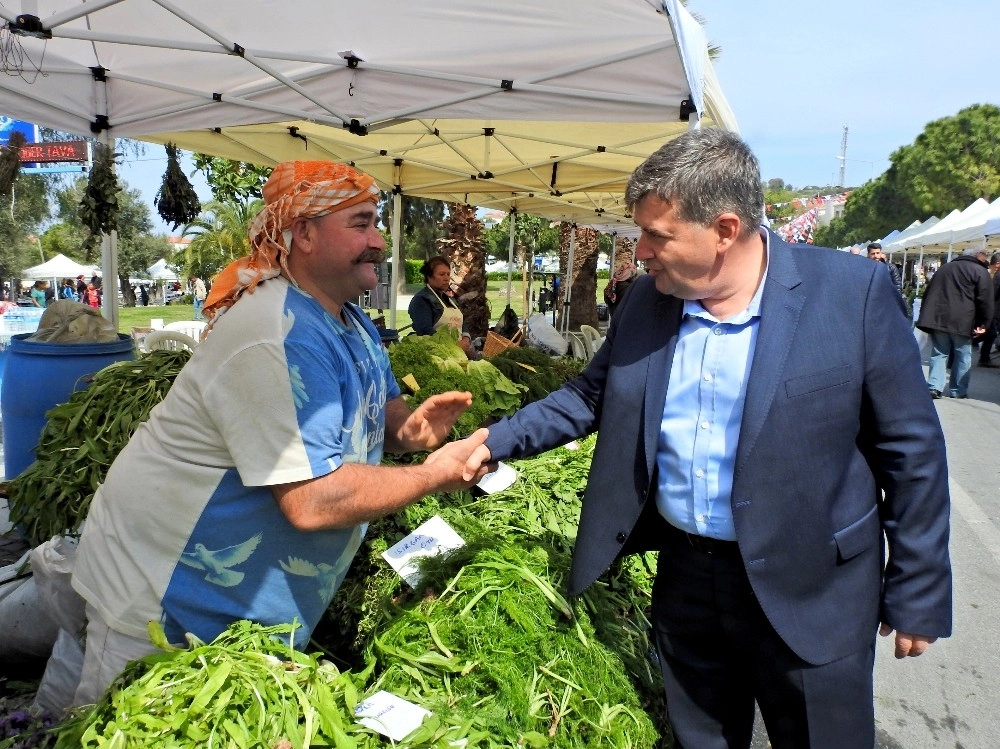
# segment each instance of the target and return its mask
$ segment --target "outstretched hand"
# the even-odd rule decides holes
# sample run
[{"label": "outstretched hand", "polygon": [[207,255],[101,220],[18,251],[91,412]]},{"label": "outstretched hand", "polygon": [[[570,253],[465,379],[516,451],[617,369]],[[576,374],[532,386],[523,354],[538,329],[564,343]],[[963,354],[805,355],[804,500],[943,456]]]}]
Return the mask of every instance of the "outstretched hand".
[{"label": "outstretched hand", "polygon": [[460,416],[472,405],[472,393],[451,391],[430,397],[416,408],[404,421],[398,431],[397,438],[399,444],[407,451],[431,450],[443,443]]},{"label": "outstretched hand", "polygon": [[486,449],[482,444],[488,436],[488,429],[479,429],[468,438],[448,443],[428,456],[423,465],[440,473],[440,490],[449,491],[468,488],[478,483],[489,470],[490,466],[484,463],[471,473],[467,468],[471,453]]},{"label": "outstretched hand", "polygon": [[[901,632],[897,632],[895,639],[895,658],[900,659],[907,657],[916,657],[924,653],[931,643],[935,642],[937,638]],[[884,637],[893,632],[893,628],[889,625],[881,622],[879,630],[880,636]]]}]

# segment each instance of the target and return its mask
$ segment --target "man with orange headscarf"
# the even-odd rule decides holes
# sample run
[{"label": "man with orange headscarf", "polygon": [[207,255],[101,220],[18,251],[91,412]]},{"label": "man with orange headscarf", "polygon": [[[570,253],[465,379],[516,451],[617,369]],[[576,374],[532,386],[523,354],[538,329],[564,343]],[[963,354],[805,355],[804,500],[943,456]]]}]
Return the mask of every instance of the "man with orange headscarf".
[{"label": "man with orange headscarf", "polygon": [[75,704],[93,703],[128,660],[152,651],[146,631],[149,620],[160,621],[170,642],[183,642],[188,631],[208,642],[235,620],[248,619],[268,625],[298,621],[293,643],[303,647],[343,579],[370,520],[392,513],[430,493],[467,487],[479,480],[462,480],[463,463],[481,438],[443,445],[420,466],[379,466],[383,453],[433,449],[443,442],[471,399],[470,393],[446,393],[428,400],[412,413],[401,397],[376,328],[352,301],[376,284],[375,265],[384,259],[385,242],[376,227],[378,191],[371,176],[332,162],[295,162],[278,165],[262,190],[266,205],[250,227],[251,252],[219,274],[204,307],[211,329],[168,393],[115,461],[94,500],[79,547],[72,585],[86,599],[87,647]]}]

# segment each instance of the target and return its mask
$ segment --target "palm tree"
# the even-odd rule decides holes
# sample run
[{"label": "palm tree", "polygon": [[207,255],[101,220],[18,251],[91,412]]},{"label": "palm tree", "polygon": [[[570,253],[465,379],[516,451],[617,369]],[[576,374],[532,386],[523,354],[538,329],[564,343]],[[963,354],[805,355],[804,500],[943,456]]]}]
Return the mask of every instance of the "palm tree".
[{"label": "palm tree", "polygon": [[231,202],[213,201],[205,205],[202,214],[193,222],[184,227],[182,237],[194,237],[185,250],[183,264],[186,275],[210,279],[229,263],[249,253],[248,231],[251,223],[264,205],[262,200],[256,199],[248,202],[236,201]]}]

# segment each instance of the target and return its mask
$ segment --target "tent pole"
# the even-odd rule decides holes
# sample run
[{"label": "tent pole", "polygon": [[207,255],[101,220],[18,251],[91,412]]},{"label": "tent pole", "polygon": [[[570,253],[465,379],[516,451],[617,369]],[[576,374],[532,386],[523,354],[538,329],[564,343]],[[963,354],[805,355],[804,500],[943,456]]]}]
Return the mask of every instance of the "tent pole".
[{"label": "tent pole", "polygon": [[947,258],[947,261],[950,262],[952,258],[952,246],[950,242],[949,243]]},{"label": "tent pole", "polygon": [[402,263],[401,256],[400,230],[401,214],[401,192],[393,192],[392,222],[391,226],[392,262],[389,308],[389,329],[396,329],[396,313],[397,301],[401,287],[401,279],[405,282],[405,273],[401,276],[400,272]]},{"label": "tent pole", "polygon": [[513,207],[509,213],[510,225],[508,251],[507,295],[506,296],[508,306],[510,306],[512,297],[512,277],[514,258],[514,252],[517,210]]},{"label": "tent pole", "polygon": [[917,269],[915,283],[915,289],[919,291],[923,265],[923,248],[921,247],[918,257],[917,265]]},{"label": "tent pole", "polygon": [[577,226],[574,222],[571,226],[570,243],[568,253],[568,257],[566,279],[564,286],[563,316],[561,322],[561,329],[564,334],[568,333],[569,323],[569,317],[571,298],[571,289],[573,281],[573,265],[575,257],[576,230]]},{"label": "tent pole", "polygon": [[[110,233],[102,235],[102,251],[101,266],[103,275],[102,284],[103,291],[102,298],[102,311],[105,318],[109,320],[117,331],[119,324],[118,297],[118,281],[117,230]],[[114,154],[115,140],[110,134],[109,130],[105,129],[100,132],[100,141]],[[106,82],[102,82],[99,89],[105,102],[107,93]],[[111,168],[115,168],[113,160]]]}]

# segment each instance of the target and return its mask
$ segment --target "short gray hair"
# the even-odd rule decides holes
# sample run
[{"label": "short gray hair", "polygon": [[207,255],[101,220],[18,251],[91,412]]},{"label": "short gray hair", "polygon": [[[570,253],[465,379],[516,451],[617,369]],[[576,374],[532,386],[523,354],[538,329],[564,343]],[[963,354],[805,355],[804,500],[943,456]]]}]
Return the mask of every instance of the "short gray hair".
[{"label": "short gray hair", "polygon": [[741,236],[745,237],[757,231],[763,217],[764,200],[758,161],[748,146],[735,134],[715,127],[688,131],[663,145],[633,172],[626,187],[626,202],[630,212],[650,192],[673,204],[676,217],[682,221],[708,226],[722,213],[733,212],[742,220]]}]

